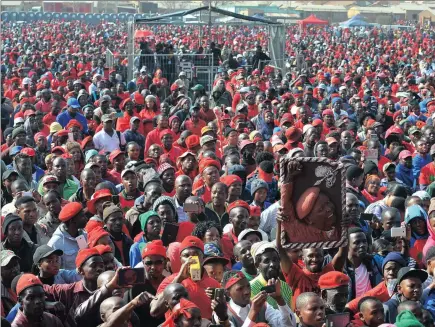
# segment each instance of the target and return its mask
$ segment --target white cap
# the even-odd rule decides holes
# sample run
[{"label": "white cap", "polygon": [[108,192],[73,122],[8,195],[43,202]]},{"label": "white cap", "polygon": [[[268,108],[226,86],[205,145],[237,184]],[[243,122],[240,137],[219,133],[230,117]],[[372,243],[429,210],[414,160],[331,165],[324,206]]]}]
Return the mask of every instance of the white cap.
[{"label": "white cap", "polygon": [[347,87],[345,86],[340,86],[339,90],[341,91],[342,90],[347,90]]},{"label": "white cap", "polygon": [[304,135],[309,129],[313,127],[311,124],[307,124],[303,126],[303,131],[302,129]]},{"label": "white cap", "polygon": [[241,232],[240,233],[238,237],[238,241],[240,242],[246,235],[250,233],[254,233],[258,235],[261,241],[262,240],[263,242],[263,235],[257,230],[251,229],[253,228],[248,228],[250,229],[246,229]]}]

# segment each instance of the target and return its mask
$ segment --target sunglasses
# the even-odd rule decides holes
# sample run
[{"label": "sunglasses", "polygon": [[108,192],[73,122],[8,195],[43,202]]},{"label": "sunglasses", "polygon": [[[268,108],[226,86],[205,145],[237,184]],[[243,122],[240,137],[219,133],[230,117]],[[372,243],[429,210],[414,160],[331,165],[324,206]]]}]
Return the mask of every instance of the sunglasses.
[{"label": "sunglasses", "polygon": [[143,263],[147,266],[158,265],[162,265],[164,261],[162,260],[158,260],[154,261],[146,261]]}]

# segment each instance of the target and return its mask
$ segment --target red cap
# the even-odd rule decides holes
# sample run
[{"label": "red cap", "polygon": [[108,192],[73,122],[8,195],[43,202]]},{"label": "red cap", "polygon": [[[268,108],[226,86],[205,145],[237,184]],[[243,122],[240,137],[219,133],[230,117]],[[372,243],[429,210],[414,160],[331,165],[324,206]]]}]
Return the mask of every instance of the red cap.
[{"label": "red cap", "polygon": [[261,216],[261,208],[258,206],[250,206],[250,216],[253,217],[257,217]]},{"label": "red cap", "polygon": [[188,248],[194,247],[200,249],[203,253],[204,251],[204,243],[198,237],[192,236],[187,236],[181,243],[179,252],[181,253],[184,250]]},{"label": "red cap", "polygon": [[90,248],[91,248],[95,247],[98,240],[105,236],[109,236],[109,233],[100,226],[98,226],[94,228],[88,233],[88,244]]},{"label": "red cap", "polygon": [[226,175],[228,176],[223,176],[220,178],[220,182],[224,183],[227,187],[230,187],[233,183],[238,182],[242,183],[242,179],[239,176],[235,175]]},{"label": "red cap", "polygon": [[118,149],[117,149],[111,153],[109,157],[109,161],[113,164],[114,159],[118,156],[125,153],[125,152],[122,151]]},{"label": "red cap", "polygon": [[98,252],[100,254],[98,255],[102,255],[106,253],[113,253],[113,252],[112,248],[108,245],[105,245],[101,244],[94,247]]},{"label": "red cap", "polygon": [[[121,110],[124,110],[125,105],[130,102],[131,102],[133,101],[129,98],[127,98],[123,100],[119,106]],[[136,99],[136,94],[138,93],[135,93],[135,97]],[[141,96],[140,93],[139,95]],[[143,99],[143,96],[142,97]],[[137,101],[136,102],[137,104]]]},{"label": "red cap", "polygon": [[280,122],[280,126],[282,126],[284,123],[289,122],[293,124],[294,123],[294,119],[291,113],[285,113],[281,118]]},{"label": "red cap", "polygon": [[233,202],[227,207],[227,213],[230,213],[231,210],[237,207],[242,207],[248,210],[249,213],[250,211],[250,207],[248,203],[242,200],[237,200]]},{"label": "red cap", "polygon": [[77,202],[71,202],[67,204],[61,209],[61,210],[59,214],[59,221],[64,222],[68,221],[78,214],[83,210],[83,208],[81,204]]},{"label": "red cap", "polygon": [[299,141],[302,134],[301,130],[293,126],[289,128],[288,128],[285,134],[286,137],[288,141],[289,141],[292,143]]},{"label": "red cap", "polygon": [[337,288],[341,286],[348,286],[350,279],[349,277],[341,272],[337,271],[330,271],[320,276],[318,283],[319,287],[321,290],[325,290]]},{"label": "red cap", "polygon": [[21,292],[30,287],[38,285],[42,287],[44,285],[43,284],[40,279],[36,276],[32,274],[23,274],[19,279],[16,286],[16,293],[18,296],[22,293]]},{"label": "red cap", "polygon": [[397,117],[401,116],[402,114],[403,113],[399,110],[400,111],[396,111],[393,115],[393,121],[395,121]]},{"label": "red cap", "polygon": [[322,117],[325,117],[323,116],[329,115],[333,116],[334,115],[332,109],[327,109],[322,112]]},{"label": "red cap", "polygon": [[190,150],[200,145],[200,139],[198,135],[191,135],[187,137],[185,141],[187,148]]},{"label": "red cap", "polygon": [[178,90],[179,86],[175,83],[173,83],[170,88],[170,91],[173,92],[177,90]]},{"label": "red cap", "polygon": [[23,148],[21,151],[21,153],[27,154],[28,156],[33,157],[34,157],[36,153],[34,149],[26,147],[27,148]]},{"label": "red cap", "polygon": [[165,258],[167,258],[166,253],[166,249],[163,245],[162,241],[160,240],[153,240],[155,241],[148,242],[145,247],[142,251],[142,259],[143,259],[148,256],[154,255],[161,256]]},{"label": "red cap", "polygon": [[221,168],[221,166],[219,162],[218,161],[211,158],[203,158],[199,163],[199,173],[202,174],[205,169],[212,166],[216,167],[219,171]]},{"label": "red cap", "polygon": [[85,249],[81,249],[78,253],[75,260],[76,268],[80,268],[84,263],[87,260],[91,257],[96,256],[100,256],[100,255],[99,251],[95,248],[89,248]]},{"label": "red cap", "polygon": [[136,92],[134,94],[134,102],[137,104],[143,105],[145,103],[145,99],[144,98],[140,93]]},{"label": "red cap", "polygon": [[410,151],[406,150],[402,150],[399,154],[399,160],[406,159],[404,158],[412,157],[412,153]]}]

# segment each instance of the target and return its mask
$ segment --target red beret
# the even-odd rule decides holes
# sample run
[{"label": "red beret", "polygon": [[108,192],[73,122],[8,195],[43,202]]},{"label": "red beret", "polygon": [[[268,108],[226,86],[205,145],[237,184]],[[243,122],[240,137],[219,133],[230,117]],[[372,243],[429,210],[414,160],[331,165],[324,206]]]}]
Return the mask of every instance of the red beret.
[{"label": "red beret", "polygon": [[334,115],[332,109],[327,109],[322,112],[322,117],[325,117],[323,116],[329,115],[333,116]]},{"label": "red beret", "polygon": [[[82,132],[83,128],[83,127],[78,120],[74,119],[71,119],[66,126],[67,130],[68,129],[74,126],[78,127]],[[57,135],[60,136],[59,134],[60,130]]]},{"label": "red beret", "polygon": [[68,221],[78,214],[83,210],[81,203],[77,202],[71,202],[67,204],[61,209],[61,210],[59,214],[59,221],[64,222]]},{"label": "red beret", "polygon": [[399,111],[396,111],[393,115],[393,121],[395,121],[397,117],[402,115],[402,113],[399,109]]},{"label": "red beret", "polygon": [[242,200],[237,200],[233,202],[227,207],[227,213],[230,213],[231,210],[237,207],[242,207],[249,211],[250,213],[250,207],[248,203]]},{"label": "red beret", "polygon": [[221,168],[221,166],[219,162],[218,161],[211,158],[203,158],[199,163],[199,173],[202,174],[205,169],[212,166],[216,167],[219,171]]},{"label": "red beret", "polygon": [[257,217],[261,216],[261,208],[258,206],[250,206],[250,216],[253,217]]},{"label": "red beret", "polygon": [[331,80],[331,84],[338,85],[336,84],[341,84],[341,82],[340,78],[336,77],[333,77]]},{"label": "red beret", "polygon": [[[131,102],[133,101],[129,98],[127,98],[123,100],[119,106],[121,110],[124,110],[125,105],[130,102]],[[135,95],[135,99],[136,97],[137,92]]]},{"label": "red beret", "polygon": [[349,277],[341,272],[337,271],[330,271],[320,276],[318,283],[319,287],[321,290],[325,290],[337,288],[341,286],[348,286],[350,279]]},{"label": "red beret", "polygon": [[33,157],[34,157],[36,153],[34,149],[26,147],[27,148],[23,148],[21,151],[21,153],[27,154],[28,156]]},{"label": "red beret", "polygon": [[53,153],[59,151],[63,153],[66,153],[66,151],[63,147],[59,146],[55,146],[51,151],[51,153]]},{"label": "red beret", "polygon": [[92,136],[88,136],[84,138],[81,142],[81,146],[82,150],[84,149],[88,142],[90,142],[93,138]]},{"label": "red beret", "polygon": [[38,285],[43,286],[43,284],[40,279],[36,276],[32,274],[23,274],[19,279],[16,286],[16,293],[18,296],[22,293],[21,292],[30,287]]},{"label": "red beret", "polygon": [[181,243],[179,252],[181,253],[184,250],[188,248],[195,247],[199,249],[203,252],[204,252],[204,243],[198,237],[192,236],[187,236]]},{"label": "red beret", "polygon": [[285,135],[288,141],[289,141],[292,143],[299,141],[302,134],[301,130],[293,126],[289,128],[286,130]]},{"label": "red beret", "polygon": [[242,179],[239,176],[235,175],[226,175],[228,176],[223,176],[220,178],[220,182],[224,183],[227,187],[230,187],[233,183],[238,182],[242,183]]},{"label": "red beret", "polygon": [[106,253],[113,253],[113,252],[112,248],[108,245],[105,245],[101,244],[94,247],[98,252],[100,254],[98,255],[102,255]]},{"label": "red beret", "polygon": [[312,126],[316,127],[317,126],[323,125],[323,123],[321,119],[315,119],[314,121],[313,119]]},{"label": "red beret", "polygon": [[169,134],[170,135],[174,138],[174,132],[172,130],[168,129],[166,129],[162,130],[159,134],[159,138],[162,139],[164,136]]},{"label": "red beret", "polygon": [[109,236],[109,233],[100,226],[97,226],[91,230],[90,231],[88,234],[88,244],[90,248],[91,248],[95,247],[98,240],[105,236]]},{"label": "red beret", "polygon": [[296,204],[296,212],[299,219],[302,219],[306,217],[311,211],[317,199],[320,192],[320,188],[316,187],[311,187],[307,189],[306,189],[300,197]]},{"label": "red beret", "polygon": [[136,104],[141,104],[142,106],[145,102],[145,99],[144,98],[140,93],[136,92],[134,94],[134,100]]},{"label": "red beret", "polygon": [[191,135],[186,138],[185,142],[188,149],[189,150],[190,150],[200,145],[200,139],[198,135]]},{"label": "red beret", "polygon": [[86,249],[80,249],[78,253],[75,260],[76,268],[80,268],[84,263],[87,260],[91,257],[96,256],[100,256],[100,254],[96,248],[88,248]]},{"label": "red beret", "polygon": [[142,259],[143,259],[148,256],[154,255],[161,256],[165,258],[167,258],[166,253],[166,249],[163,245],[162,241],[160,240],[155,240],[146,244],[146,245],[142,252]]},{"label": "red beret", "polygon": [[281,117],[280,124],[281,125],[282,125],[287,122],[289,122],[293,124],[294,123],[294,119],[291,113],[286,113]]},{"label": "red beret", "polygon": [[68,136],[69,132],[68,130],[62,129],[63,130],[59,130],[56,134],[58,137],[67,136]]}]

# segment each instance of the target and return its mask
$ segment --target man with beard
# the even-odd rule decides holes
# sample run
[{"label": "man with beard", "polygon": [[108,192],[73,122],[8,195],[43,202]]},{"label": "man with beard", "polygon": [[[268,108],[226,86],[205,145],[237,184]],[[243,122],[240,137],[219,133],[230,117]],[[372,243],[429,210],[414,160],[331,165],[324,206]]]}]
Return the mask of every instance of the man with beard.
[{"label": "man with beard", "polygon": [[233,251],[236,261],[241,264],[241,271],[245,276],[249,282],[253,280],[257,275],[257,270],[255,266],[253,258],[250,251],[251,251],[252,243],[246,240],[242,240],[235,245]]},{"label": "man with beard", "polygon": [[303,147],[304,151],[306,157],[315,157],[314,148],[315,144],[320,140],[320,136],[316,128],[312,127],[309,127],[307,131],[305,132],[304,137]]},{"label": "man with beard", "polygon": [[144,292],[148,293],[150,295],[149,302],[144,305],[136,307],[134,311],[138,316],[142,324],[148,324],[146,325],[156,327],[163,323],[164,319],[163,317],[151,317],[149,304],[154,296],[155,296],[160,284],[164,278],[163,272],[166,265],[167,256],[166,255],[166,250],[161,240],[155,240],[146,244],[146,245],[142,251],[142,260],[145,271],[145,279],[144,283],[137,285],[133,288],[130,288],[125,294],[124,299],[127,303],[133,300],[137,296]]},{"label": "man with beard", "polygon": [[19,279],[17,283],[16,289],[19,303],[21,307],[18,311],[16,316],[11,325],[15,327],[38,326],[43,327],[62,327],[63,325],[61,321],[55,316],[44,311],[46,306],[45,299],[46,296],[43,288],[43,284],[39,278],[32,274],[23,274]]},{"label": "man with beard", "polygon": [[324,301],[326,305],[326,310],[327,314],[341,313],[344,311],[348,296],[348,284],[350,281],[349,277],[342,273],[338,271],[333,271],[326,273],[319,278],[318,284],[321,292],[321,296]]},{"label": "man with beard", "polygon": [[67,104],[67,110],[61,113],[56,117],[56,121],[61,124],[61,125],[64,129],[71,119],[76,119],[82,125],[83,129],[83,133],[86,134],[88,133],[88,124],[86,118],[80,113],[77,111],[80,109],[80,105],[77,99],[75,98],[69,98]]},{"label": "man with beard", "polygon": [[[323,249],[317,248],[308,248],[302,250],[302,258],[305,266],[302,270],[296,263],[292,262],[291,256],[282,247],[281,243],[282,217],[282,209],[279,209],[277,218],[276,241],[276,245],[280,255],[281,261],[281,268],[285,279],[287,283],[292,288],[294,302],[299,295],[305,292],[319,292],[319,280],[324,275],[335,270],[336,271],[341,271],[346,261],[347,247],[340,247],[337,253],[329,264],[324,265],[325,258]],[[347,227],[349,223],[349,219],[343,219],[342,226]]]},{"label": "man with beard", "polygon": [[[280,256],[274,244],[266,241],[262,241],[252,245],[251,252],[256,267],[259,273],[259,275],[250,282],[251,288],[251,299],[254,298],[258,294],[262,292],[262,288],[268,285],[270,280],[278,280],[280,284],[281,295],[287,305],[291,307],[292,301],[292,290],[286,282],[279,280],[280,266]],[[275,309],[278,309],[278,304],[276,300],[269,295],[267,298],[267,303]]]}]

